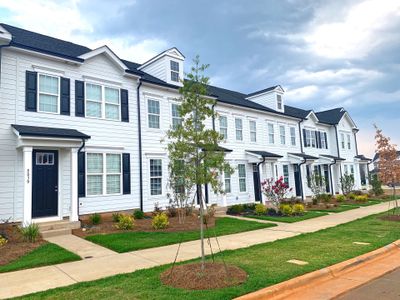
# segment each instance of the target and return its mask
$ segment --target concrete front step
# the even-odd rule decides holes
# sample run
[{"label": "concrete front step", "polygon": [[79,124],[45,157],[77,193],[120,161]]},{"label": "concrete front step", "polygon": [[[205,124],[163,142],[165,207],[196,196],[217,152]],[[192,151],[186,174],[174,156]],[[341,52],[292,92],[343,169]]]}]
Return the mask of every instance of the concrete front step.
[{"label": "concrete front step", "polygon": [[41,231],[40,232],[43,238],[55,237],[56,236],[67,235],[72,233],[72,230],[69,228],[63,228],[61,229],[56,229]]},{"label": "concrete front step", "polygon": [[220,216],[226,215],[227,207],[219,206],[217,207],[216,207],[215,211],[215,215]]},{"label": "concrete front step", "polygon": [[40,232],[43,238],[53,237],[63,235],[71,234],[72,230],[73,229],[80,228],[80,221],[71,222],[67,220],[60,220],[62,221],[47,222],[38,224]]}]

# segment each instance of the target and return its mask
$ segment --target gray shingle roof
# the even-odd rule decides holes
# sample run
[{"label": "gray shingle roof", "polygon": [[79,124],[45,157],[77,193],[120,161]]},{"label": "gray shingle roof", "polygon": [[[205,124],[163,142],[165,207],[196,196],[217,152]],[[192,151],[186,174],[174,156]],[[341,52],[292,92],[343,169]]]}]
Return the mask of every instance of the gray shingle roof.
[{"label": "gray shingle roof", "polygon": [[276,88],[281,86],[279,85],[274,85],[276,86],[272,86],[258,91],[252,92],[254,93],[247,94],[247,97],[250,97],[255,95],[264,93],[270,91],[274,90]]},{"label": "gray shingle roof", "polygon": [[317,157],[306,154],[302,153],[288,153],[288,154],[302,158],[308,160],[316,160],[319,158]]},{"label": "gray shingle roof", "polygon": [[90,139],[90,136],[83,133],[79,131],[74,129],[56,128],[43,127],[31,126],[12,124],[11,126],[17,131],[20,136],[31,136],[50,137],[65,138],[69,138]]},{"label": "gray shingle roof", "polygon": [[246,150],[246,152],[252,153],[258,155],[259,155],[264,158],[282,158],[283,156],[273,153],[265,151],[260,151]]},{"label": "gray shingle roof", "polygon": [[295,117],[297,117],[303,119],[307,117],[307,115],[312,111],[310,110],[306,110],[290,106],[286,105],[284,105],[284,110],[285,114]]},{"label": "gray shingle roof", "polygon": [[317,112],[316,115],[320,122],[332,125],[338,124],[341,119],[345,113],[346,111],[342,108],[336,108],[328,110]]}]

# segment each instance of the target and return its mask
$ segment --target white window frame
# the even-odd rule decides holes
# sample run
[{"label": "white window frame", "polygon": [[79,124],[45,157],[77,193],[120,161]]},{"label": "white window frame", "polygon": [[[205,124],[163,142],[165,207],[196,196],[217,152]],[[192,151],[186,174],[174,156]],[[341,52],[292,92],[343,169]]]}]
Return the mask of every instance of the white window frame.
[{"label": "white window frame", "polygon": [[344,133],[339,134],[341,135],[341,148],[344,149],[345,149],[345,140]]},{"label": "white window frame", "polygon": [[[242,163],[243,164],[238,164],[238,176],[239,190],[240,193],[246,193],[247,191],[247,175],[246,164]],[[239,166],[244,166],[244,176],[241,177],[240,174],[240,168]],[[245,190],[241,190],[241,188],[240,184],[241,180],[244,180],[245,184]]]},{"label": "white window frame", "polygon": [[[223,115],[220,115],[219,118],[219,131],[222,136],[224,136],[224,140],[227,140],[228,138],[228,120],[227,116]],[[221,118],[224,118],[226,121],[226,126],[222,126],[221,123]],[[223,132],[224,130],[224,134]]]},{"label": "white window frame", "polygon": [[319,131],[320,133],[321,141],[321,145],[320,145],[322,149],[327,149],[327,145],[325,137],[325,131]]},{"label": "white window frame", "polygon": [[[279,129],[280,143],[282,145],[286,145],[286,126],[284,125],[279,125]],[[283,132],[282,130],[283,127]]]},{"label": "white window frame", "polygon": [[[178,109],[178,111],[181,106],[181,104],[180,103],[176,103],[172,102],[171,105],[171,128],[175,129],[174,124],[174,120],[178,120],[180,121],[180,125],[182,125],[183,119],[181,116],[175,117],[177,116],[173,116],[173,107],[174,105],[179,107]],[[154,129],[153,127],[152,129]],[[179,114],[179,111],[178,112]]]},{"label": "white window frame", "polygon": [[[241,118],[236,117],[235,120],[235,133],[236,141],[243,141],[243,119]],[[241,126],[239,129],[238,127],[237,120],[240,121]],[[240,132],[241,138],[240,140],[238,137],[238,132]]]},{"label": "white window frame", "polygon": [[[232,192],[231,175],[232,174],[228,174],[230,173],[224,171],[224,190],[226,194],[230,194]],[[227,191],[226,187],[226,185],[227,187],[226,182],[229,181],[229,191]]]},{"label": "white window frame", "polygon": [[[174,82],[179,82],[180,66],[179,62],[173,61],[175,60],[170,60],[170,80]],[[173,63],[177,64],[178,68],[178,70],[174,70],[172,69],[172,65]],[[177,76],[177,80],[174,80],[172,74],[176,74]]]},{"label": "white window frame", "polygon": [[347,147],[350,151],[351,147],[351,135],[349,134],[347,134]]},{"label": "white window frame", "polygon": [[[151,130],[160,130],[161,128],[161,102],[160,100],[153,97],[149,97],[147,98],[146,99],[146,114],[147,124],[147,128]],[[158,102],[159,106],[159,114],[151,113],[149,111],[149,101],[154,101]],[[154,127],[150,127],[149,119],[150,121],[149,115],[153,115],[158,116],[159,123],[159,127],[158,128]]]},{"label": "white window frame", "polygon": [[[122,167],[123,169],[122,153],[118,152],[103,152],[93,151],[95,152],[90,151],[85,153],[85,182],[86,180],[85,189],[85,193],[86,197],[110,196],[121,195],[122,195],[123,187],[123,177],[122,179],[123,171]],[[103,164],[102,173],[91,173],[89,174],[87,170],[88,164],[87,154],[101,154],[103,158]],[[88,193],[88,186],[87,182],[88,182],[87,178],[92,175],[96,176],[101,175],[102,177],[102,194],[90,195]],[[120,174],[120,192],[118,193],[107,194],[107,175],[117,175]],[[107,173],[107,154],[118,155],[120,156],[120,173]]]},{"label": "white window frame", "polygon": [[[254,120],[249,120],[249,124],[250,138],[250,142],[256,143],[257,141],[257,122]],[[254,128],[252,128],[252,124],[254,124]]]},{"label": "white window frame", "polygon": [[[116,121],[120,122],[121,120],[121,88],[116,86],[108,85],[93,81],[85,81],[84,98],[85,108],[84,112],[85,116],[85,118],[98,119],[106,120],[111,121]],[[96,100],[91,100],[93,99],[88,100],[87,95],[87,86],[88,84],[100,86],[102,95],[101,94],[101,99],[100,101]],[[92,116],[88,116],[87,113],[87,101],[92,102],[101,103],[101,117]],[[119,104],[112,103],[106,102],[105,95],[105,90],[106,88],[118,90],[118,94]],[[106,104],[111,105],[118,106],[118,119],[106,118]]]},{"label": "white window frame", "polygon": [[352,164],[350,165],[349,166],[350,170],[350,174],[353,175],[354,178],[355,172],[354,165]]},{"label": "white window frame", "polygon": [[[285,184],[286,183],[289,187],[290,179],[289,181],[290,177],[289,179],[290,176],[289,165],[285,164],[283,165],[282,166],[282,172]],[[285,167],[287,170],[287,175],[285,175]]]},{"label": "white window frame", "polygon": [[292,126],[290,128],[290,136],[291,146],[296,146],[296,128]]},{"label": "white window frame", "polygon": [[278,110],[282,110],[283,109],[282,104],[283,104],[282,100],[282,96],[279,94],[277,94],[277,108]]},{"label": "white window frame", "polygon": [[[269,122],[267,123],[268,135],[268,143],[271,144],[275,144],[275,128],[274,123]],[[272,138],[272,143],[271,141]],[[271,130],[272,128],[272,132]]]},{"label": "white window frame", "polygon": [[[148,159],[148,163],[149,179],[149,197],[159,197],[164,195],[163,180],[163,172],[164,174],[163,165],[163,159],[159,157],[152,157]],[[161,176],[151,176],[151,161],[153,160],[160,160],[161,162]],[[151,181],[153,178],[156,179],[161,179],[161,193],[159,194],[152,195],[151,190]]]},{"label": "white window frame", "polygon": [[[52,114],[60,114],[61,96],[61,77],[53,74],[44,73],[42,72],[38,72],[37,75],[37,112]],[[58,95],[44,92],[40,92],[40,75],[57,78],[58,80]],[[57,112],[53,112],[45,111],[40,110],[40,94],[52,96],[57,96]]]}]

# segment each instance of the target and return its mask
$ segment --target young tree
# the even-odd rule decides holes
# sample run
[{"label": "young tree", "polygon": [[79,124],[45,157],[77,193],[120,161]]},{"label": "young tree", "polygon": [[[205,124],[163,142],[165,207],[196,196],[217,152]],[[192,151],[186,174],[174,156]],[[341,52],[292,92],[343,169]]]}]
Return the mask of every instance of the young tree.
[{"label": "young tree", "polygon": [[289,188],[288,184],[284,183],[284,179],[282,176],[277,180],[275,182],[274,178],[265,179],[261,184],[261,188],[263,193],[269,201],[271,201],[274,206],[278,209],[280,205],[285,198],[287,194],[288,193],[292,191],[292,188]]},{"label": "young tree", "polygon": [[[400,163],[395,145],[390,142],[390,138],[383,135],[382,130],[375,125],[376,133],[375,137],[376,145],[376,152],[379,156],[379,159],[377,163],[378,171],[378,177],[381,182],[393,188],[393,198],[395,198],[396,192],[396,186],[400,181]],[[396,208],[399,206],[396,200]]]},{"label": "young tree", "polygon": [[313,172],[309,179],[309,187],[311,190],[313,194],[316,199],[319,199],[320,195],[325,193],[326,191],[326,178],[316,172]]},{"label": "young tree", "polygon": [[346,195],[350,193],[353,191],[355,186],[354,177],[352,174],[344,174],[340,179],[340,186],[343,193],[344,194]]},{"label": "young tree", "polygon": [[204,204],[202,190],[202,186],[208,184],[215,194],[223,193],[222,186],[220,179],[220,174],[225,171],[233,172],[230,166],[224,159],[224,153],[219,146],[219,143],[223,141],[223,136],[214,129],[206,127],[206,121],[216,117],[216,114],[213,108],[215,104],[215,100],[207,96],[207,87],[210,79],[202,74],[209,66],[200,63],[199,55],[193,60],[194,64],[191,70],[179,91],[181,96],[181,104],[179,110],[182,121],[181,125],[175,127],[170,129],[167,134],[170,141],[168,147],[170,176],[175,183],[181,180],[188,196],[190,192],[196,190],[196,194],[200,205],[200,229],[202,264],[201,268],[204,270],[205,263],[204,242]]}]

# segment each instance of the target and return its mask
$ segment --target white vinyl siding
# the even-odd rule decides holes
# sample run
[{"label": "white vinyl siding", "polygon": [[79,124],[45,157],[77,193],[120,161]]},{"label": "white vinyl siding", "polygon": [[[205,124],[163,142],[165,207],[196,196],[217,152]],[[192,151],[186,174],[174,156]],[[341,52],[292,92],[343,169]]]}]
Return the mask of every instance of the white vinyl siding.
[{"label": "white vinyl siding", "polygon": [[242,119],[238,118],[235,119],[236,136],[236,140],[241,141],[243,140],[243,123]]},{"label": "white vinyl siding", "polygon": [[226,141],[228,137],[228,121],[226,116],[220,116],[219,119],[219,125],[220,133],[223,137]]},{"label": "white vinyl siding", "polygon": [[280,125],[279,127],[280,135],[280,141],[281,145],[285,145],[286,141],[286,132],[285,127],[284,125]]},{"label": "white vinyl siding", "polygon": [[295,127],[290,127],[290,134],[291,144],[292,146],[296,146],[296,131]]},{"label": "white vinyl siding", "polygon": [[274,136],[275,136],[274,131],[274,124],[270,123],[268,123],[268,140],[269,144],[274,144],[275,141]]},{"label": "white vinyl siding", "polygon": [[160,127],[160,103],[158,100],[148,99],[148,127],[151,128],[159,129]]},{"label": "white vinyl siding", "polygon": [[38,111],[40,112],[59,113],[60,91],[60,81],[59,77],[51,76],[43,74],[39,74],[38,79]]},{"label": "white vinyl siding", "polygon": [[150,195],[153,196],[158,195],[162,195],[162,160],[160,159],[150,159]]},{"label": "white vinyl siding", "polygon": [[121,173],[122,167],[121,166],[122,162],[121,158],[121,154],[97,153],[87,153],[86,178],[87,184],[86,182],[87,196],[102,195],[112,195],[121,193],[121,187],[122,179],[121,181],[122,171]]},{"label": "white vinyl siding", "polygon": [[251,121],[253,120],[249,121],[250,137],[250,141],[252,142],[256,142],[257,140],[256,135],[257,137],[256,121]]},{"label": "white vinyl siding", "polygon": [[239,191],[242,192],[246,192],[247,188],[246,177],[246,169],[245,164],[238,164],[238,168],[239,186]]},{"label": "white vinyl siding", "polygon": [[172,128],[174,129],[178,128],[178,126],[182,125],[182,119],[179,111],[180,105],[172,103],[171,105],[172,123]]},{"label": "white vinyl siding", "polygon": [[115,88],[107,87],[102,85],[90,83],[85,83],[85,108],[86,112],[85,113],[86,117],[98,118],[112,120],[120,120],[120,90]]}]

